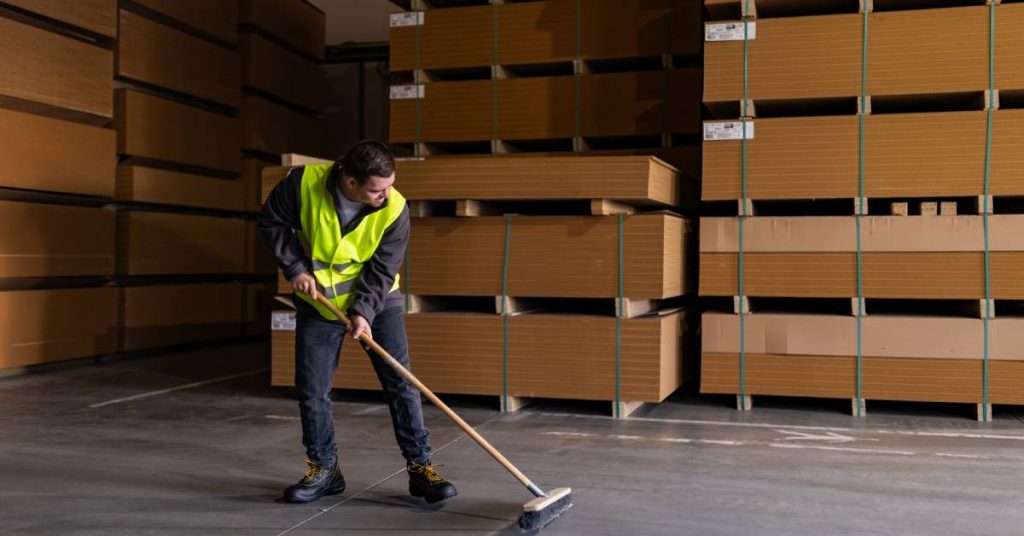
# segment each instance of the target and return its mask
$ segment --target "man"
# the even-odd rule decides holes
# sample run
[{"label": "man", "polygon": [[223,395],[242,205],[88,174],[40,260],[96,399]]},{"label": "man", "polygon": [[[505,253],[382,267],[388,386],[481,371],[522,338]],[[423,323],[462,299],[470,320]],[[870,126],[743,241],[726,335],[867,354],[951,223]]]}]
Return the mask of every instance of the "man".
[{"label": "man", "polygon": [[[338,461],[331,404],[329,395],[346,329],[328,309],[315,301],[321,294],[349,315],[353,326],[351,336],[356,340],[366,332],[406,367],[410,365],[398,278],[410,232],[409,212],[404,197],[393,187],[395,163],[389,148],[380,141],[361,141],[336,162],[296,167],[272,190],[257,220],[265,245],[272,251],[295,292],[296,316],[296,376],[303,439],[309,469],[298,483],[284,490],[285,501],[305,503],[345,491],[345,483]],[[434,503],[456,496],[456,488],[440,476],[430,460],[429,432],[423,421],[420,392],[378,357],[370,357],[389,407],[397,442],[406,460],[410,494]]]}]

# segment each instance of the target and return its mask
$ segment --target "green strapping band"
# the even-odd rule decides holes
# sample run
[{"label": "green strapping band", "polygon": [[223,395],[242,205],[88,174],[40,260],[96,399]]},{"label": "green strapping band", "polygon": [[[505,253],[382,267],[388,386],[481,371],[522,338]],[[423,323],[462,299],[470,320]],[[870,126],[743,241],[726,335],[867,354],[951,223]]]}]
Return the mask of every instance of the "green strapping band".
[{"label": "green strapping band", "polygon": [[[582,69],[581,46],[581,0],[576,0],[575,17],[576,31],[575,54],[574,72],[575,86],[575,118],[574,135],[576,139],[581,138],[581,83]],[[579,152],[581,148],[578,143],[574,143],[574,152]]]},{"label": "green strapping band", "polygon": [[984,249],[985,302],[983,318],[984,339],[983,360],[983,422],[989,422],[989,362],[990,356],[989,323],[991,296],[990,252],[989,235],[989,205],[988,200],[990,188],[990,177],[992,142],[994,97],[995,41],[996,6],[994,2],[989,2],[989,41],[988,45],[989,59],[989,77],[988,84],[990,101],[987,106],[986,123],[986,137],[984,171],[984,191],[982,203],[983,221]]},{"label": "green strapping band", "polygon": [[623,273],[624,263],[624,214],[620,213],[618,217],[618,270],[617,293],[616,328],[615,341],[615,404],[613,407],[613,416],[617,418],[621,416],[619,412],[621,401],[621,344],[622,316],[624,312],[624,277]]},{"label": "green strapping band", "polygon": [[508,278],[510,254],[510,245],[511,229],[513,214],[506,214],[505,243],[502,275],[501,303],[499,310],[503,320],[503,345],[502,384],[502,396],[504,401],[508,396],[508,376],[509,354],[509,315],[507,314],[506,305],[508,294]]},{"label": "green strapping band", "polygon": [[[413,83],[416,88],[417,93],[415,98],[416,104],[415,112],[416,114],[415,138],[413,155],[418,156],[418,147],[421,141],[422,119],[421,100],[419,92],[418,84],[424,82],[421,80],[417,82],[415,74],[421,71],[421,25],[418,20],[415,26],[415,66]],[[418,17],[421,12],[416,12]]]},{"label": "green strapping band", "polygon": [[[491,72],[492,82],[492,140],[499,140],[499,81],[496,70],[498,69],[499,53],[499,3],[493,1],[493,30],[492,53],[492,70],[496,72]],[[492,155],[497,155],[497,151],[492,150]]]},{"label": "green strapping band", "polygon": [[868,53],[868,28],[869,14],[868,9],[863,9],[862,40],[861,95],[858,113],[858,197],[855,203],[857,304],[856,305],[856,402],[854,412],[857,417],[862,416],[863,386],[863,343],[862,336],[864,307],[861,230],[862,214],[867,208],[859,205],[864,202],[865,156],[865,118],[867,94],[866,84]]},{"label": "green strapping band", "polygon": [[743,93],[741,105],[741,191],[740,208],[738,220],[738,306],[740,335],[739,336],[740,349],[739,356],[739,390],[740,402],[746,411],[745,337],[744,284],[744,225],[747,215],[746,211],[747,197],[747,158],[746,131],[748,110],[747,105],[749,90],[749,49],[748,26],[749,0],[745,0],[742,15],[744,29],[743,42]]}]

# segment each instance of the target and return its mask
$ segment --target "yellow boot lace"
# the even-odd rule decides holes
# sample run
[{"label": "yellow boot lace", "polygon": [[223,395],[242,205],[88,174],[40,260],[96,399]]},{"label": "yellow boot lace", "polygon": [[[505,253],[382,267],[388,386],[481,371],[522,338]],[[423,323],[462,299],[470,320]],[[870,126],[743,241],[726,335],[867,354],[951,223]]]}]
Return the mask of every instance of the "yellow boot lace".
[{"label": "yellow boot lace", "polygon": [[439,475],[436,470],[437,465],[431,464],[422,465],[414,464],[409,467],[413,471],[411,472],[419,473],[426,477],[431,485],[444,482],[444,478]]},{"label": "yellow boot lace", "polygon": [[329,469],[313,461],[308,458],[304,458],[302,461],[309,465],[309,469],[304,475],[303,480],[308,483],[314,480],[321,473]]}]

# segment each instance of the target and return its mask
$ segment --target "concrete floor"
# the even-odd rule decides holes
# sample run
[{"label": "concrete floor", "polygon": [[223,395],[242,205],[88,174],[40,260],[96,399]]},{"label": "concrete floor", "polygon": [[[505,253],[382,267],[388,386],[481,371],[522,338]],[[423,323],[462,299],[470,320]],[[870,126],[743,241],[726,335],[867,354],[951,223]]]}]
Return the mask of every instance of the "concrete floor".
[{"label": "concrete floor", "polygon": [[[513,524],[529,494],[434,408],[426,409],[438,463],[461,495],[442,507],[430,507],[407,496],[403,468],[384,407],[374,395],[340,394],[335,407],[347,492],[309,506],[279,503],[281,488],[296,481],[304,469],[297,409],[288,389],[270,389],[267,364],[253,345],[238,345],[93,365],[75,366],[0,380],[0,534],[411,534],[519,534]],[[453,407],[543,487],[572,486],[576,506],[543,531],[550,535],[917,534],[1023,534],[1024,522],[1024,425],[1014,413],[998,408],[994,424],[977,425],[966,406],[869,405],[869,416],[859,422],[842,413],[850,402],[755,400],[755,412],[742,416],[729,407],[730,399],[674,398],[636,418],[619,422],[604,415],[604,407],[551,403],[503,417],[488,401],[458,398]]]}]

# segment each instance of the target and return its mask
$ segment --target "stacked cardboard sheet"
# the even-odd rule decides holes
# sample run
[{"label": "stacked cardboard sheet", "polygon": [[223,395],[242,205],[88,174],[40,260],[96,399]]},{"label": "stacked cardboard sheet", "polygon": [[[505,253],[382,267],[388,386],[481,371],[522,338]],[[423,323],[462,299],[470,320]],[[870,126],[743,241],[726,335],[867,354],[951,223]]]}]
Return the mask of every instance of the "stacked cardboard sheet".
[{"label": "stacked cardboard sheet", "polygon": [[116,133],[108,128],[113,115],[114,44],[117,25],[117,5],[109,0],[83,0],[79,2],[11,0],[0,11],[0,126],[3,138],[0,147],[0,277],[0,372],[19,371],[34,365],[114,353],[117,349],[117,289],[100,287],[115,271],[114,212],[101,207],[114,195]]},{"label": "stacked cardboard sheet", "polygon": [[[857,344],[863,345],[863,399],[983,402],[984,322],[977,313],[992,315],[997,306],[984,300],[1024,300],[1023,244],[1017,238],[1024,218],[1000,197],[1020,196],[1024,159],[1017,147],[1024,129],[1024,116],[1012,103],[1024,84],[1018,65],[1024,54],[1016,24],[1024,21],[1024,4],[948,7],[926,2],[860,2],[871,13],[856,13],[858,3],[704,0],[713,21],[706,26],[704,103],[717,119],[706,122],[702,158],[703,200],[740,208],[744,222],[732,217],[701,219],[700,295],[730,297],[747,315],[744,382],[741,386],[739,316],[705,313],[701,389],[706,392],[855,398]],[[993,348],[988,403],[1014,403],[1011,389],[1024,383],[1023,370],[1008,351]],[[869,313],[858,341],[854,316],[773,314],[771,308],[810,309],[838,302],[798,298],[856,298],[848,312]],[[742,4],[753,6],[744,44],[743,25],[726,25],[739,19]],[[737,120],[745,108],[750,131],[715,124]],[[1007,335],[1016,319],[1002,316],[989,320]],[[990,254],[991,292],[986,289],[986,248]],[[828,199],[856,201],[849,204],[812,202]],[[960,318],[935,316],[956,309]],[[985,131],[991,113],[991,138]]]},{"label": "stacked cardboard sheet", "polygon": [[[429,304],[406,316],[414,371],[426,383],[441,393],[499,395],[616,401],[614,299],[617,295],[619,217],[586,215],[512,216],[510,229],[505,217],[413,217],[407,267],[400,276],[411,302]],[[649,157],[551,158],[496,159],[489,157],[401,161],[396,174],[398,187],[411,202],[470,199],[489,201],[554,201],[604,199],[657,208],[674,206],[679,200],[679,176],[675,169]],[[694,271],[685,265],[692,240],[687,220],[667,212],[627,214],[623,218],[623,297],[654,301],[691,293],[695,285]],[[660,402],[685,381],[691,329],[686,324],[684,311],[669,310],[623,319],[619,400],[638,402]],[[507,297],[550,299],[537,310],[509,317],[508,391],[502,382],[504,326],[493,299],[501,294],[506,231],[508,235]],[[274,332],[274,383],[289,385],[294,374],[294,328],[288,324],[289,312],[276,312],[282,323]],[[377,389],[376,378],[359,348],[344,349],[336,386]],[[286,172],[285,168],[265,168],[263,194],[267,195]],[[590,315],[571,311],[572,298],[599,299],[609,307],[589,306]],[[290,284],[280,278],[279,292],[291,292]]]},{"label": "stacked cardboard sheet", "polygon": [[[978,299],[985,297],[984,272],[984,237],[982,216],[961,216],[863,217],[861,225],[862,279],[864,296],[870,298]],[[759,297],[857,297],[856,254],[856,223],[853,217],[757,217],[746,220],[744,231],[744,295]],[[738,224],[736,218],[703,218],[701,230],[701,269],[700,294],[708,296],[735,296],[738,290]],[[1024,244],[1020,231],[1024,222],[1024,215],[994,215],[989,217],[989,241],[993,298],[998,299],[1024,299],[1024,272],[1020,267],[1024,261]]]},{"label": "stacked cardboard sheet", "polygon": [[[598,400],[615,400],[614,318],[566,315],[523,315],[510,318],[508,378],[510,396]],[[420,313],[406,316],[406,322],[414,372],[422,381],[439,393],[493,395],[502,393],[503,347],[502,318],[492,314],[454,313]],[[683,313],[676,312],[663,315],[624,320],[621,362],[621,396],[630,401],[661,402],[687,379],[679,357],[688,334]],[[343,388],[374,389],[380,388],[367,355],[349,340],[344,344],[335,386]],[[294,385],[294,328],[286,324],[273,332],[273,384]],[[294,317],[294,313],[278,311],[274,317]]]}]

